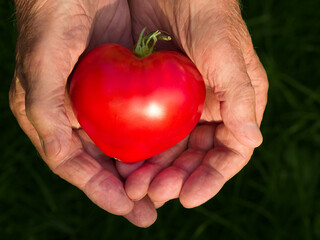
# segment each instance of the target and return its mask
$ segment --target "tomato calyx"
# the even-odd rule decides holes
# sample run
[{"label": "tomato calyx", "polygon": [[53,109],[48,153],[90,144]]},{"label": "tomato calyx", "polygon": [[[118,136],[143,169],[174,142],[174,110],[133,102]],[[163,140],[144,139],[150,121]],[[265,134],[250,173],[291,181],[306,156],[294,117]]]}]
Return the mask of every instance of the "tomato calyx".
[{"label": "tomato calyx", "polygon": [[161,31],[159,30],[153,31],[144,36],[144,33],[146,29],[144,27],[140,34],[138,41],[134,50],[134,55],[141,58],[145,57],[153,53],[157,41],[160,40],[169,41],[172,39],[165,31]]}]

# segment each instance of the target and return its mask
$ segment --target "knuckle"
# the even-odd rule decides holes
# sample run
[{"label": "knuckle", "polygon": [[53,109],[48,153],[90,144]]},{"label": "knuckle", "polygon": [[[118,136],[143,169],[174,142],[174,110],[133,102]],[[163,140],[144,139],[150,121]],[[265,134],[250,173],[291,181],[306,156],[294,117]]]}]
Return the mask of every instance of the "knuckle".
[{"label": "knuckle", "polygon": [[231,99],[235,101],[242,101],[253,102],[255,98],[255,92],[252,84],[251,81],[247,81],[245,82],[240,82],[233,85],[230,89],[230,91]]},{"label": "knuckle", "polygon": [[25,110],[27,118],[31,121],[31,120],[36,118],[40,113],[41,109],[41,103],[34,98],[29,95],[31,94],[27,94],[25,100]]},{"label": "knuckle", "polygon": [[269,88],[269,84],[268,77],[266,71],[260,61],[259,61],[255,70],[256,74],[257,77],[253,79],[254,88],[256,89],[256,88],[263,93],[267,93]]},{"label": "knuckle", "polygon": [[251,82],[252,81],[245,81],[247,82],[242,82],[240,83],[235,85],[235,89],[240,93],[242,93],[248,95],[254,96],[254,88]]}]

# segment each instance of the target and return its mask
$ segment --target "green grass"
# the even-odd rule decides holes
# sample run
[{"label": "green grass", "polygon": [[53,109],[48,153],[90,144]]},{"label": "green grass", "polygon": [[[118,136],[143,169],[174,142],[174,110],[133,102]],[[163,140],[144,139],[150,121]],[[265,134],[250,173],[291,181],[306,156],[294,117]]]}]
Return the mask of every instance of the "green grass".
[{"label": "green grass", "polygon": [[91,203],[82,192],[54,175],[38,156],[32,145],[19,128],[8,108],[7,94],[14,68],[15,29],[14,10],[9,1],[0,1],[0,69],[1,75],[0,100],[1,120],[0,155],[0,240],[22,239],[31,240],[52,239],[57,240],[80,239],[176,239],[269,239],[296,239],[301,240],[320,239],[320,83],[320,23],[319,16],[320,2],[312,0],[300,1],[294,0],[289,2],[268,0],[264,1],[242,0],[243,14],[252,35],[255,47],[268,73],[270,84],[269,100],[262,127],[265,142],[256,151],[250,162],[238,175],[228,182],[217,196],[202,206],[191,210],[184,209],[177,201],[171,201],[159,210],[158,221],[148,229],[138,229],[122,218],[108,214]]}]

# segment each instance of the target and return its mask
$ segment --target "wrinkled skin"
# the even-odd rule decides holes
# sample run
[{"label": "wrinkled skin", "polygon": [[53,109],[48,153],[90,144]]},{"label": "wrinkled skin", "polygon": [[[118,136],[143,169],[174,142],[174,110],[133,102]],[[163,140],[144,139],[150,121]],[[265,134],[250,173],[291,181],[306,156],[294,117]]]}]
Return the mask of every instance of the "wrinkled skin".
[{"label": "wrinkled skin", "polygon": [[[146,227],[152,224],[156,219],[156,209],[170,199],[179,198],[183,206],[191,208],[202,204],[214,196],[228,180],[238,172],[249,160],[255,147],[261,144],[262,138],[259,128],[267,100],[268,81],[264,70],[253,48],[250,36],[240,14],[237,1],[213,0],[192,1],[138,0],[126,1],[118,0],[90,1],[78,0],[67,1],[61,0],[16,0],[18,33],[16,69],[10,92],[10,106],[19,124],[53,172],[79,188],[96,204],[110,213],[122,215],[137,226]],[[103,43],[118,43],[131,49],[141,30],[145,25],[149,30],[162,29],[172,34],[174,41],[160,45],[158,49],[174,49],[184,51],[195,64],[203,77],[207,88],[207,97],[204,110],[199,124],[188,137],[172,148],[148,160],[134,164],[128,164],[117,162],[101,153],[80,127],[71,110],[66,88],[68,77],[81,54]]]}]

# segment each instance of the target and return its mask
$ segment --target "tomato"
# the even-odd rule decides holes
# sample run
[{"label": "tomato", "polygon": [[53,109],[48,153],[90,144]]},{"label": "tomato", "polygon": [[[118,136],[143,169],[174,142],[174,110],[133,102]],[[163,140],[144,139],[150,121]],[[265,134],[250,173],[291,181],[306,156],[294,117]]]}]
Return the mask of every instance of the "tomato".
[{"label": "tomato", "polygon": [[146,159],[158,154],[175,145],[189,134],[199,121],[205,99],[205,87],[202,77],[190,59],[181,53],[174,51],[159,51],[144,57],[137,57],[132,50],[116,44],[105,44],[92,50],[79,62],[72,75],[70,86],[70,98],[74,112],[80,124],[84,130],[97,146],[107,155],[125,162],[135,162]]}]

